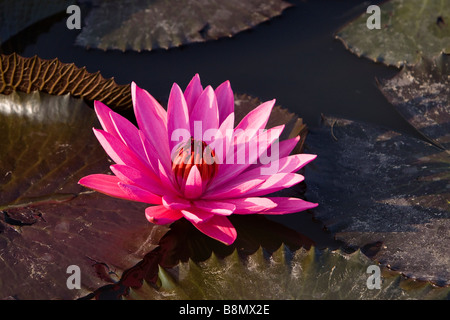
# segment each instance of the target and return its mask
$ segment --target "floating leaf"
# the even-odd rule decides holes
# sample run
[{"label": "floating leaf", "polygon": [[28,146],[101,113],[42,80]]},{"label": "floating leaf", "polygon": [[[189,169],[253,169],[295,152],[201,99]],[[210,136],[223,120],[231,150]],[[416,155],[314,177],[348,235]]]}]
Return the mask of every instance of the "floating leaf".
[{"label": "floating leaf", "polygon": [[97,100],[101,101],[113,108],[118,109],[125,109],[131,107],[131,92],[130,85],[117,85],[113,78],[109,79],[104,79],[99,72],[93,73],[88,73],[85,67],[81,68],[76,67],[73,63],[69,64],[63,63],[57,59],[47,60],[42,59],[36,56],[29,58],[24,58],[14,53],[10,55],[0,55],[0,93],[9,94],[14,91],[19,91],[29,93],[35,91],[39,91],[55,95],[64,95],[68,93],[75,97],[79,97],[90,101]]},{"label": "floating leaf", "polygon": [[159,268],[159,286],[155,288],[146,283],[141,288],[132,290],[126,298],[131,299],[169,299],[248,300],[334,299],[444,299],[448,297],[450,288],[437,288],[427,283],[406,280],[397,274],[390,273],[385,271],[381,276],[380,289],[368,289],[367,284],[368,275],[367,268],[374,263],[359,251],[352,254],[347,254],[340,251],[320,250],[315,248],[292,251],[283,246],[271,255],[261,249],[254,254],[242,259],[236,252],[222,260],[213,254],[208,260],[198,263],[191,261],[182,263],[171,269]]},{"label": "floating leaf", "polygon": [[437,59],[431,60],[425,58],[418,64],[413,67],[404,67],[401,72],[393,78],[389,80],[380,81],[379,85],[380,89],[387,98],[405,118],[410,123],[427,137],[443,148],[450,150],[450,55],[441,54]]},{"label": "floating leaf", "polygon": [[349,50],[358,56],[362,56],[378,62],[398,67],[405,64],[414,64],[419,61],[421,56],[431,59],[439,55],[443,51],[450,54],[450,7],[447,1],[397,0],[383,2],[379,7],[381,11],[381,29],[369,29],[366,24],[371,14],[365,13],[339,30],[336,34],[336,38],[342,41]]},{"label": "floating leaf", "polygon": [[4,42],[22,30],[30,26],[39,21],[61,12],[64,12],[69,5],[73,4],[73,1],[63,0],[2,0],[0,3],[0,43]]},{"label": "floating leaf", "polygon": [[450,154],[426,142],[385,129],[341,119],[325,118],[324,126],[310,131],[306,142],[309,147],[308,151],[319,155],[307,175],[309,200],[319,202],[320,206],[313,211],[316,217],[321,220],[336,237],[351,246],[362,248],[371,257],[395,270],[400,271],[409,277],[431,281],[440,285],[450,285],[450,202],[450,191],[449,187],[450,175]]},{"label": "floating leaf", "polygon": [[84,298],[109,299],[120,299],[127,295],[130,289],[140,288],[145,283],[157,284],[159,265],[169,269],[177,266],[180,262],[193,261],[203,261],[208,259],[212,253],[219,257],[227,257],[236,250],[240,256],[247,256],[255,253],[260,247],[264,247],[267,252],[275,252],[284,242],[291,248],[297,249],[302,247],[310,248],[314,243],[311,239],[285,226],[272,221],[261,215],[239,215],[229,217],[239,234],[235,242],[229,246],[225,245],[206,236],[185,220],[178,220],[171,225],[169,231],[161,238],[158,248],[150,252],[137,264],[125,272],[117,283],[100,288]]},{"label": "floating leaf", "polygon": [[[0,298],[13,297],[17,299],[69,299],[83,296],[108,283],[118,281],[123,271],[138,263],[142,257],[156,246],[161,236],[167,231],[166,227],[154,226],[148,223],[143,213],[146,205],[112,198],[87,191],[76,183],[82,177],[90,173],[107,172],[109,165],[107,157],[92,133],[92,126],[98,127],[94,112],[80,100],[68,96],[52,96],[37,92],[30,94],[14,92],[8,96],[0,95],[0,147],[0,252],[0,270],[2,270],[0,284]],[[70,290],[65,283],[70,275],[66,271],[71,264],[81,268],[81,290]]]},{"label": "floating leaf", "polygon": [[102,49],[136,50],[137,51],[176,47],[189,43],[206,41],[223,37],[230,37],[239,32],[251,28],[279,14],[291,4],[280,0],[231,0],[227,1],[213,0],[185,0],[169,1],[161,0],[149,1],[112,0],[106,1],[94,0],[94,7],[86,19],[86,23],[76,41],[77,45]]}]

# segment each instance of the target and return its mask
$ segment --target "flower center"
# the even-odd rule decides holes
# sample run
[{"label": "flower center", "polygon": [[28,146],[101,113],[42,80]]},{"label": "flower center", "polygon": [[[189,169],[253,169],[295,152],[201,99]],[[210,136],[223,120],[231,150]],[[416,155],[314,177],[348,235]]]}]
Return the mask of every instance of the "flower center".
[{"label": "flower center", "polygon": [[187,180],[190,171],[194,165],[196,165],[200,173],[203,183],[210,181],[217,173],[218,165],[216,161],[214,151],[203,141],[195,140],[191,137],[190,139],[180,145],[175,152],[172,158],[172,169],[176,177],[179,186],[182,186],[183,181]]}]

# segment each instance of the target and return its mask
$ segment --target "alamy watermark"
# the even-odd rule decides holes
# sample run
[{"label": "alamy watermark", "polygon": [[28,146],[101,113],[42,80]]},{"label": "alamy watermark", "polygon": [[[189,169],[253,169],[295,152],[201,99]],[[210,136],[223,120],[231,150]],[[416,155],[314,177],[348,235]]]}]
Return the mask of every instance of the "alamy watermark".
[{"label": "alamy watermark", "polygon": [[79,266],[75,265],[71,265],[67,267],[66,272],[66,273],[71,275],[67,278],[66,283],[67,288],[71,290],[76,289],[81,289],[81,271]]},{"label": "alamy watermark", "polygon": [[[279,149],[279,130],[273,128],[268,130],[262,129],[228,129],[223,131],[219,129],[212,129],[202,130],[202,121],[194,121],[192,133],[187,129],[180,128],[173,131],[170,140],[176,144],[171,151],[172,163],[175,165],[188,163],[197,165],[206,164],[210,165],[215,164],[261,164],[260,171],[261,175],[270,175],[278,173],[280,156]],[[201,142],[205,142],[208,148],[201,148]],[[191,154],[194,156],[179,156],[185,154]],[[185,143],[190,140],[194,143]],[[213,149],[213,155],[210,154]]]},{"label": "alamy watermark", "polygon": [[366,12],[367,14],[371,14],[368,18],[366,22],[366,25],[369,30],[377,29],[381,29],[381,10],[379,6],[375,5],[371,5],[367,8]]},{"label": "alamy watermark", "polygon": [[370,290],[377,289],[381,289],[381,271],[379,266],[375,265],[371,265],[367,268],[366,273],[371,274],[367,279],[366,284],[368,289]]},{"label": "alamy watermark", "polygon": [[67,7],[66,12],[66,13],[71,15],[66,19],[66,25],[69,30],[77,29],[81,29],[81,10],[79,6],[77,5],[71,5]]}]

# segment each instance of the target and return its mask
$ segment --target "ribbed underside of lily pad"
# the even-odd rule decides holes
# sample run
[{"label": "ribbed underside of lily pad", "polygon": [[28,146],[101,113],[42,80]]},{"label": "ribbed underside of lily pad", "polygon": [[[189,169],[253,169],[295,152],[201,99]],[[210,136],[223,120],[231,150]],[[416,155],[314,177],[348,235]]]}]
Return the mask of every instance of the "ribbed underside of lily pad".
[{"label": "ribbed underside of lily pad", "polygon": [[39,91],[54,95],[64,95],[70,93],[72,96],[82,98],[88,101],[98,100],[108,104],[114,109],[125,109],[131,107],[131,94],[130,85],[118,85],[114,80],[114,78],[108,79],[103,78],[100,72],[93,73],[89,73],[85,67],[79,68],[72,63],[63,63],[57,58],[49,60],[43,59],[36,56],[28,58],[13,53],[9,55],[0,55],[0,93],[7,94],[17,91],[28,93]]}]

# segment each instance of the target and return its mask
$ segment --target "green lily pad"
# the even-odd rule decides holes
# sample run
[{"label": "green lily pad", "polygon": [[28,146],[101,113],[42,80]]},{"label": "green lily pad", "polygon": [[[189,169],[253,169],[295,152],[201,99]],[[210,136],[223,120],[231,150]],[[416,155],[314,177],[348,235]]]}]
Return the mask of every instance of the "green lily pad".
[{"label": "green lily pad", "polygon": [[356,19],[346,25],[336,33],[336,38],[342,41],[346,48],[355,54],[387,65],[400,67],[405,64],[411,65],[420,61],[421,56],[430,59],[437,57],[441,52],[450,53],[450,7],[445,0],[428,1],[416,0],[391,0],[380,4],[380,29],[368,29],[367,22],[372,13],[364,13]]},{"label": "green lily pad", "polygon": [[30,26],[39,21],[59,13],[64,12],[69,5],[73,4],[73,2],[68,0],[2,0],[0,3],[0,43],[4,42],[22,30]]},{"label": "green lily pad", "polygon": [[444,286],[450,284],[450,219],[450,153],[424,141],[379,127],[335,118],[325,118],[323,127],[310,130],[306,143],[309,151],[319,155],[307,172],[308,189],[307,195],[310,200],[321,204],[314,211],[315,216],[325,224],[330,231],[336,234],[336,238],[346,243],[349,247],[360,248],[372,258],[379,262],[412,278],[429,281]]},{"label": "green lily pad", "polygon": [[148,299],[157,300],[161,299],[228,300],[250,300],[335,299],[343,300],[348,299],[447,299],[450,292],[450,288],[437,288],[428,283],[422,283],[403,279],[400,275],[391,273],[385,270],[380,275],[380,289],[369,289],[367,285],[369,275],[366,270],[374,263],[359,251],[351,254],[346,254],[341,251],[319,250],[315,248],[292,251],[282,245],[278,250],[270,254],[261,249],[246,258],[239,257],[236,250],[232,255],[222,259],[213,254],[208,260],[197,264],[191,260],[180,264],[173,268],[167,269],[160,267],[158,277],[158,287],[151,286],[146,283],[139,289],[132,289],[126,299]]},{"label": "green lily pad", "polygon": [[404,67],[401,72],[393,78],[388,80],[380,80],[379,85],[380,89],[386,97],[405,118],[409,122],[425,136],[443,149],[450,150],[450,55],[441,54],[438,58],[431,60],[425,58],[419,63],[413,67]]},{"label": "green lily pad", "polygon": [[127,50],[141,51],[162,48],[166,49],[190,43],[201,42],[226,37],[230,37],[239,32],[253,27],[278,15],[291,4],[281,0],[231,0],[227,1],[213,0],[181,0],[175,1],[157,0],[149,2],[140,0],[136,1],[111,0],[107,1],[93,0],[94,7],[86,19],[86,23],[76,40],[76,44],[90,48]]},{"label": "green lily pad", "polygon": [[[76,183],[80,178],[91,173],[107,172],[110,163],[91,131],[93,126],[99,127],[94,112],[83,101],[69,96],[52,96],[37,92],[30,94],[13,92],[9,95],[0,95],[0,150],[0,243],[0,298],[12,297],[18,299],[70,299],[82,297],[104,285],[118,280],[123,271],[136,264],[145,254],[154,249],[162,235],[167,231],[167,227],[155,226],[148,223],[144,215],[144,204],[111,198],[86,190]],[[80,268],[81,289],[70,289],[67,285],[67,268],[73,264]]]}]

